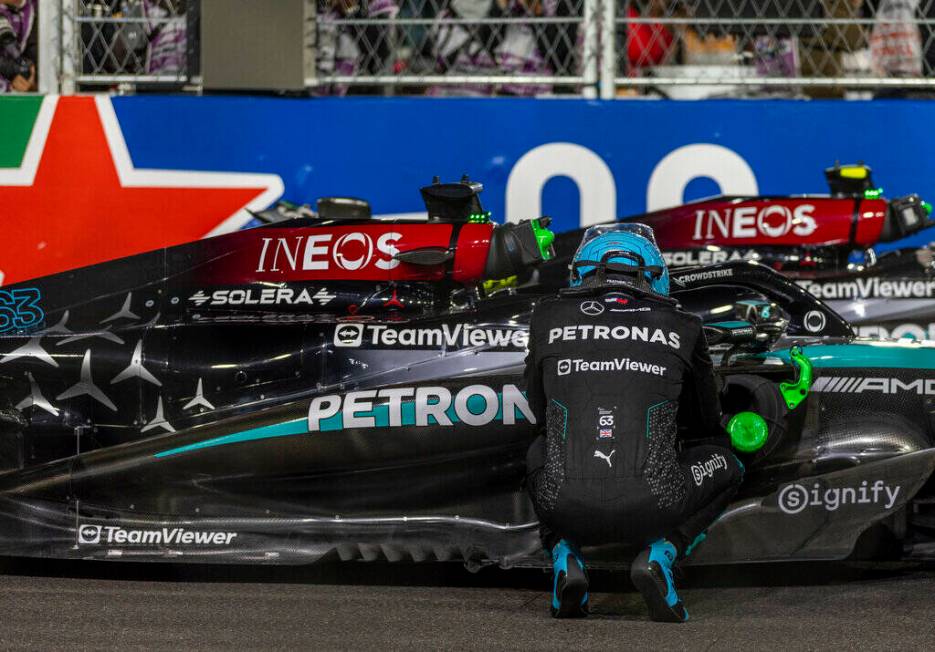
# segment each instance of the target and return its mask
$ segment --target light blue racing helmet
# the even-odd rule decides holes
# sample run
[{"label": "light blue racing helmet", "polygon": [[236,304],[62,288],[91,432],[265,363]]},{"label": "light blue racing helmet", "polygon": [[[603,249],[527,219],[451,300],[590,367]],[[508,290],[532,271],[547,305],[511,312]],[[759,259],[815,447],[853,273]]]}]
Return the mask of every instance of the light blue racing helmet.
[{"label": "light blue racing helmet", "polygon": [[637,223],[619,223],[590,227],[585,233],[572,261],[570,287],[625,284],[640,290],[667,296],[669,292],[669,276],[667,266],[657,245],[651,227]]}]

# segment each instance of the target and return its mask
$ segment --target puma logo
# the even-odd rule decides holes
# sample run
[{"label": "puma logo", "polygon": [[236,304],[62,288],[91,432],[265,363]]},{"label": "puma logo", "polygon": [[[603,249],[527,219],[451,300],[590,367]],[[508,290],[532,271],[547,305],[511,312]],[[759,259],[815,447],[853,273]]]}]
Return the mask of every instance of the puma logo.
[{"label": "puma logo", "polygon": [[600,458],[604,460],[608,463],[608,466],[612,468],[612,462],[611,458],[615,452],[615,449],[610,452],[610,454],[606,455],[601,452],[602,451],[594,450],[594,457]]}]

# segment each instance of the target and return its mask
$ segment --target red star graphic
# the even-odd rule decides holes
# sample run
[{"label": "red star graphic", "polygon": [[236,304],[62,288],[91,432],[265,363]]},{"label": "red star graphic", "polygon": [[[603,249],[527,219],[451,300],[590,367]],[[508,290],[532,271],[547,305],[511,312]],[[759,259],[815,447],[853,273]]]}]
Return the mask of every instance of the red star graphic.
[{"label": "red star graphic", "polygon": [[[236,228],[244,223],[242,208],[263,208],[281,194],[282,183],[278,176],[147,170],[134,169],[108,98],[68,97],[46,99],[42,109],[54,111],[31,186],[22,172],[28,165],[29,149],[21,171],[0,171],[0,204],[4,230],[0,243],[0,269],[3,285],[177,244]],[[30,144],[41,141],[43,126],[41,110]],[[7,186],[18,175],[27,182]],[[158,125],[154,125],[153,137],[158,139]]]}]

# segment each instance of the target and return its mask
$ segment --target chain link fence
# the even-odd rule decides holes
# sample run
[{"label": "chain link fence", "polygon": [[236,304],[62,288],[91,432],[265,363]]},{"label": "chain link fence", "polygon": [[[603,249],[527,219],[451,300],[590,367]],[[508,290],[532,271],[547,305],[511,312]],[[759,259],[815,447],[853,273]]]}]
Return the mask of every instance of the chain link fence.
[{"label": "chain link fence", "polygon": [[594,92],[598,79],[598,20],[596,0],[375,0],[361,5],[355,0],[320,2],[318,15],[317,92],[335,94],[372,89],[433,95],[540,95],[555,92],[575,93]]},{"label": "chain link fence", "polygon": [[935,0],[632,0],[623,4],[615,16],[616,61],[614,87],[619,95],[653,91],[671,97],[801,95],[825,97],[902,94],[935,86]]},{"label": "chain link fence", "polygon": [[[542,95],[561,94],[611,97],[650,94],[677,97],[803,95],[828,97],[911,94],[935,89],[935,0],[318,0],[315,15],[315,75],[306,81],[312,94]],[[84,88],[122,84],[198,85],[198,0],[62,0],[63,79]]]},{"label": "chain link fence", "polygon": [[197,73],[198,2],[191,0],[62,0],[62,40],[65,50],[62,54],[64,83],[77,88],[97,89],[121,84],[154,85],[161,88],[181,86],[190,83]]}]

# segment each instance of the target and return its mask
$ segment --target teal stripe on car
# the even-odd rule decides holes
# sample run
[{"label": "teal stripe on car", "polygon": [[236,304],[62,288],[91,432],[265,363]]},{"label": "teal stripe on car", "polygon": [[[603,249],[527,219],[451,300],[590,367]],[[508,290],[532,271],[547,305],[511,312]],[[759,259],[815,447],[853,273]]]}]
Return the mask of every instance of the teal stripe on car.
[{"label": "teal stripe on car", "polygon": [[223,445],[291,435],[305,434],[308,430],[308,421],[305,416],[291,421],[263,426],[175,448],[155,454],[155,458],[163,458],[187,452]]},{"label": "teal stripe on car", "polygon": [[[206,440],[156,453],[155,458],[164,458],[183,453],[224,445],[271,438],[304,434],[308,433],[308,417],[301,417],[290,421],[259,427]],[[389,427],[389,406],[384,404],[374,406],[366,414],[374,418],[376,428]],[[405,401],[400,404],[401,426],[413,426],[416,422],[416,407],[414,401]],[[343,412],[320,421],[318,432],[338,431],[343,429]],[[467,401],[467,409],[475,414],[481,414],[485,408],[483,396],[471,395]],[[503,400],[502,393],[497,392],[499,407],[493,421],[503,421]],[[460,419],[453,404],[445,412],[452,423],[459,423]],[[518,422],[526,418],[520,410],[514,408],[514,417]],[[429,418],[429,425],[438,425],[434,418]],[[358,411],[357,416],[365,414]]]},{"label": "teal stripe on car", "polygon": [[[935,370],[935,347],[909,342],[867,342],[861,343],[814,345],[803,347],[803,351],[815,368],[872,368],[901,369],[928,369]],[[779,358],[786,362],[790,362],[789,349],[769,352],[766,357]]]}]

